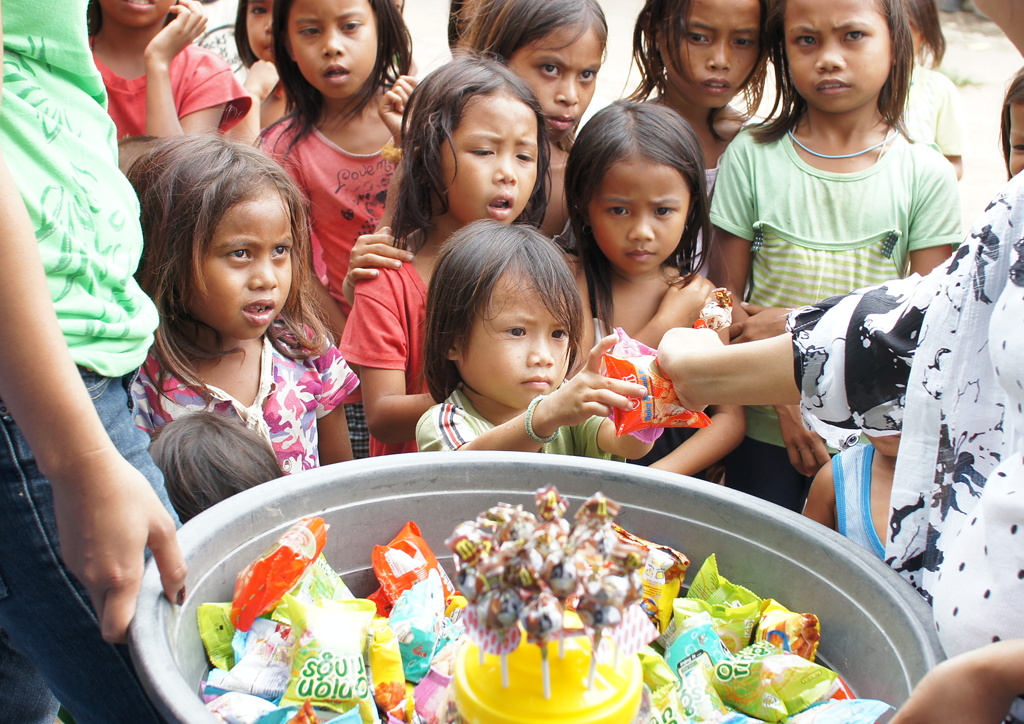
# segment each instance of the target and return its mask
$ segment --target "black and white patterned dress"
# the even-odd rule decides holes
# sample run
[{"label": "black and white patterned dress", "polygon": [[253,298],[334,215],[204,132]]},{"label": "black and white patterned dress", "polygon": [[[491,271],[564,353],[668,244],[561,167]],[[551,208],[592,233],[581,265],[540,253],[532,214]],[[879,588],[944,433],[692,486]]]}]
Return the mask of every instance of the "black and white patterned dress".
[{"label": "black and white patterned dress", "polygon": [[[805,417],[830,443],[842,446],[861,429],[903,432],[895,474],[886,560],[932,603],[936,628],[947,654],[951,656],[1000,639],[1024,638],[1024,177],[1021,173],[994,199],[951,260],[927,276],[895,281],[799,310],[791,316],[797,379]],[[1024,719],[1024,705],[1019,699],[1013,713]]]}]

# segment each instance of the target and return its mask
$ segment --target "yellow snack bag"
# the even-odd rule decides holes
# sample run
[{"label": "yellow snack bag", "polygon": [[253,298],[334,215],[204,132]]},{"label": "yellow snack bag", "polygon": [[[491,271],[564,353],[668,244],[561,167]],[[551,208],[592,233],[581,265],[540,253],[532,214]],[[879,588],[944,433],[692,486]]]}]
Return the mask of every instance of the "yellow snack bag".
[{"label": "yellow snack bag", "polygon": [[791,611],[773,599],[768,599],[764,605],[754,640],[771,643],[781,649],[795,654],[813,662],[816,656],[820,639],[820,622],[816,615],[809,613],[800,614]]},{"label": "yellow snack bag", "polygon": [[400,704],[406,695],[406,683],[399,644],[387,618],[376,617],[372,622],[368,657],[373,685],[373,698],[383,711],[390,711]]}]

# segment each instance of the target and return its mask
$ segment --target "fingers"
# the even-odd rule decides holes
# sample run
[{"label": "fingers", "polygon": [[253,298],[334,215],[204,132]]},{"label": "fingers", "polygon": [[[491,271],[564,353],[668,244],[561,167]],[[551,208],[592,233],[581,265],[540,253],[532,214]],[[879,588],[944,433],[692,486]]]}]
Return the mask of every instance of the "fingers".
[{"label": "fingers", "polygon": [[615,345],[618,339],[615,334],[610,334],[599,340],[591,350],[588,356],[586,369],[595,373],[600,373],[602,360],[603,355],[610,351]]},{"label": "fingers", "polygon": [[160,573],[162,585],[165,595],[171,602],[181,604],[185,596],[185,583],[187,572],[187,567],[178,542],[175,528],[169,516],[163,516],[163,520],[158,524],[154,524],[148,542],[148,546],[153,555],[153,559]]}]

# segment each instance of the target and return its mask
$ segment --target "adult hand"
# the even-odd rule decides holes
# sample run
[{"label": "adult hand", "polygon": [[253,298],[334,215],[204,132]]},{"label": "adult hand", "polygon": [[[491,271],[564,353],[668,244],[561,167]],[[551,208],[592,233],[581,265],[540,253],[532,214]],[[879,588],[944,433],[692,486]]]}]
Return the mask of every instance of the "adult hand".
[{"label": "adult hand", "polygon": [[144,550],[148,545],[159,569],[165,595],[172,601],[180,603],[184,600],[186,567],[176,536],[175,525],[146,478],[112,448],[91,453],[90,459],[78,463],[68,472],[66,481],[51,475],[55,514],[62,559],[87,590],[99,619],[104,640],[114,643],[123,643],[134,613],[144,567]]},{"label": "adult hand", "polygon": [[746,316],[742,319],[737,319],[729,328],[730,339],[732,343],[741,343],[770,338],[785,333],[786,329],[786,319],[791,310],[787,308],[765,307],[742,302],[740,305]]},{"label": "adult hand", "polygon": [[383,94],[378,109],[379,114],[392,136],[396,146],[401,146],[401,130],[402,122],[409,96],[418,84],[418,80],[410,76],[401,76],[390,89]]},{"label": "adult hand", "polygon": [[175,56],[200,36],[206,30],[207,18],[199,0],[179,0],[178,4],[172,6],[168,11],[176,16],[147,44],[144,54],[147,63],[159,63],[167,66]]},{"label": "adult hand", "polygon": [[372,234],[368,234],[358,237],[350,256],[349,266],[344,285],[344,293],[349,302],[353,303],[354,287],[358,281],[376,278],[381,268],[399,269],[403,263],[412,262],[413,254],[394,245],[394,238],[389,227],[382,227]]},{"label": "adult hand", "polygon": [[682,407],[693,410],[702,410],[709,404],[696,399],[700,391],[687,384],[695,368],[699,366],[706,352],[713,351],[721,351],[725,346],[717,333],[709,329],[676,328],[668,331],[663,337],[657,353],[657,363],[663,374],[671,380]]},{"label": "adult hand", "polygon": [[775,407],[779,417],[780,429],[789,457],[790,462],[797,471],[804,476],[813,477],[830,458],[827,448],[822,438],[815,433],[807,429],[803,422],[799,406],[794,405]]}]

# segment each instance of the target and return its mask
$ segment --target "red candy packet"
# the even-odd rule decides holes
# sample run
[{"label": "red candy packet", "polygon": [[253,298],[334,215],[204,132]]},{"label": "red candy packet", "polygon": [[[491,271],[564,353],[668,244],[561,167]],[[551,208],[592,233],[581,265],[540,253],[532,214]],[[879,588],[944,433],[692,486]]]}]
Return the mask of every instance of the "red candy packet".
[{"label": "red candy packet", "polygon": [[446,602],[455,592],[455,588],[422,536],[418,527],[414,522],[408,522],[394,539],[386,546],[375,546],[372,555],[373,568],[380,584],[381,588],[369,597],[377,605],[378,615],[388,616],[395,603],[403,592],[411,588],[415,583],[426,579],[430,570],[436,570],[440,576]]},{"label": "red candy packet", "polygon": [[231,620],[237,630],[248,631],[256,618],[272,610],[286,593],[291,590],[320,554],[326,541],[326,532],[329,527],[321,517],[310,517],[302,519],[290,528],[268,549],[238,574],[232,602]]}]

